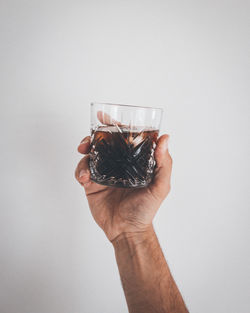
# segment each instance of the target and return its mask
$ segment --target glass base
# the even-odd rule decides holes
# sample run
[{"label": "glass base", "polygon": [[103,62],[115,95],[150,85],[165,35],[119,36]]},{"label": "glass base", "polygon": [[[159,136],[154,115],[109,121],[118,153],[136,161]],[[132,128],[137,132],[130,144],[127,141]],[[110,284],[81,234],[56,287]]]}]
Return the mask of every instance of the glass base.
[{"label": "glass base", "polygon": [[122,188],[127,188],[125,189],[132,188],[134,189],[139,188],[144,188],[148,186],[150,184],[151,180],[151,178],[149,181],[145,182],[132,183],[127,181],[123,181],[115,180],[115,178],[103,180],[97,179],[91,176],[91,181],[92,181],[98,184],[111,187]]}]

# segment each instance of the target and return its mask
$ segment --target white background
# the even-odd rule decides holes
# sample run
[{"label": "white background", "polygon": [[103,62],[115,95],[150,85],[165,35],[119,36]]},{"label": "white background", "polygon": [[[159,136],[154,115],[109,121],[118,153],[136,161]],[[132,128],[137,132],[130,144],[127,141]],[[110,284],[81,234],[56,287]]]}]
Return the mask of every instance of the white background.
[{"label": "white background", "polygon": [[81,156],[75,151],[81,139],[89,133],[89,102],[94,101],[125,103],[164,107],[165,111],[162,133],[169,132],[174,163],[171,194],[162,206],[155,220],[155,227],[166,258],[191,313],[248,313],[250,309],[249,180],[250,171],[249,128],[249,2],[242,0],[191,0],[113,1],[1,0],[0,13],[0,106],[0,137],[1,143],[0,166],[0,313],[123,313],[127,311],[112,247],[91,217],[82,188],[74,179],[74,170]]}]

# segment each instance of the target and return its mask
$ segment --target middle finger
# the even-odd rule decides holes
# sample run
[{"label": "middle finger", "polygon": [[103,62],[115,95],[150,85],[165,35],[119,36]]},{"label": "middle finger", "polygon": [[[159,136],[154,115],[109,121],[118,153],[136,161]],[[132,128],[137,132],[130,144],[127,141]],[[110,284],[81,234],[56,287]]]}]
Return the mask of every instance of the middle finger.
[{"label": "middle finger", "polygon": [[80,154],[85,154],[89,153],[90,147],[90,136],[88,136],[84,138],[80,143],[78,147],[78,152],[82,153]]}]

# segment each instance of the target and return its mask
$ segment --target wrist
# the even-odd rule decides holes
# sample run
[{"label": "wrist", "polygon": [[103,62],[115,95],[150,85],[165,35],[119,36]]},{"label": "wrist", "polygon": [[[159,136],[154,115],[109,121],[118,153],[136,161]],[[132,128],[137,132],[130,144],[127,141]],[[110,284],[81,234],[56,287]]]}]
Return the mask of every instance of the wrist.
[{"label": "wrist", "polygon": [[155,238],[155,232],[152,224],[151,224],[146,228],[144,229],[139,231],[127,232],[123,232],[121,233],[112,240],[111,241],[112,244],[115,249],[117,249],[121,248],[125,246],[131,246],[131,247],[139,245],[152,240],[152,238]]}]

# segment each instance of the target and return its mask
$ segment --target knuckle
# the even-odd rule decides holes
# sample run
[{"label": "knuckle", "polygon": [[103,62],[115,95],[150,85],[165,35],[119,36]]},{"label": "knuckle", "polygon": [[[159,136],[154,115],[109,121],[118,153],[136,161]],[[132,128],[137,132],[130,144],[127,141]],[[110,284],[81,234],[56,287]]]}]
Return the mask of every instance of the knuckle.
[{"label": "knuckle", "polygon": [[165,182],[164,187],[164,197],[166,197],[170,191],[171,189],[171,185],[169,180],[168,178]]},{"label": "knuckle", "polygon": [[81,159],[76,168],[75,171],[74,175],[77,181],[79,181],[79,173],[82,171],[80,170],[84,170],[88,171],[89,167],[88,163],[89,159],[89,155],[85,156]]},{"label": "knuckle", "polygon": [[169,183],[164,189],[162,196],[164,200],[166,197],[167,197],[171,189],[171,187]]},{"label": "knuckle", "polygon": [[173,162],[173,160],[171,156],[170,155],[169,153],[167,156],[167,162],[172,168]]}]

